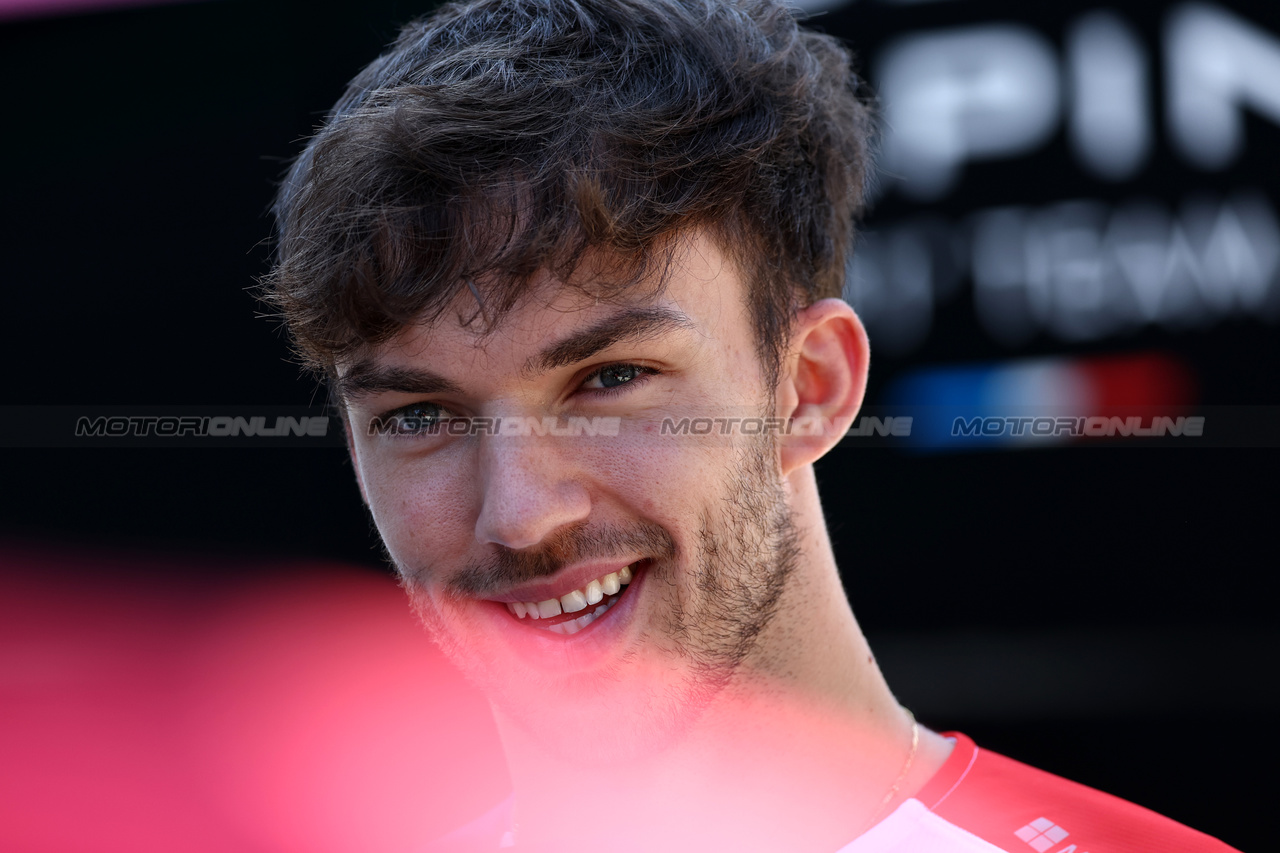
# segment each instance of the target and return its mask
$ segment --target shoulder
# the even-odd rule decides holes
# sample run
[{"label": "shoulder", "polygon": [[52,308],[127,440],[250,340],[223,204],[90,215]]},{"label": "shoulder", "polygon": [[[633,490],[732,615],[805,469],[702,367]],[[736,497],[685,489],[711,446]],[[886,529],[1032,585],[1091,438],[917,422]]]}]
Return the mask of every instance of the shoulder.
[{"label": "shoulder", "polygon": [[958,733],[946,734],[956,742],[950,759],[913,799],[919,803],[917,819],[925,814],[990,845],[989,850],[1017,853],[1135,853],[1157,850],[1163,853],[1232,853],[1233,848],[1211,837],[1128,801],[1062,778],[976,746],[970,738]]},{"label": "shoulder", "polygon": [[486,813],[433,842],[425,848],[425,853],[495,853],[506,847],[512,846],[508,835],[511,825],[511,816],[513,797],[509,797]]}]

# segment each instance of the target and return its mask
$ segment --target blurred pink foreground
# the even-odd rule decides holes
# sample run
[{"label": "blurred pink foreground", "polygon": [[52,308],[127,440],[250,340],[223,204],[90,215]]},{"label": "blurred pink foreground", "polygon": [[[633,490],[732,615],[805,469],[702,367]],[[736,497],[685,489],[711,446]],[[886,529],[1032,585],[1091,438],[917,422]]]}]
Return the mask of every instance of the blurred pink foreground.
[{"label": "blurred pink foreground", "polygon": [[395,581],[369,570],[330,564],[232,564],[233,558],[137,556],[0,542],[0,849],[25,852],[126,851],[400,851],[420,848],[425,841],[487,809],[510,789],[487,705],[441,658],[413,617]]}]

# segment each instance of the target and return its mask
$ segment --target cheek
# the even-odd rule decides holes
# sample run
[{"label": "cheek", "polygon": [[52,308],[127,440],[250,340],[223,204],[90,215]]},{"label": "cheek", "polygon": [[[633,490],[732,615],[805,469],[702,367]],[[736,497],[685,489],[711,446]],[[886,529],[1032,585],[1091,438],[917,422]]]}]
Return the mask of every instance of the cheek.
[{"label": "cheek", "polygon": [[371,466],[365,473],[366,491],[377,528],[393,558],[400,567],[424,570],[455,564],[464,555],[473,537],[475,515],[471,508],[474,479],[466,477],[454,469],[417,460],[398,460]]},{"label": "cheek", "polygon": [[638,428],[610,441],[585,448],[578,459],[582,469],[593,480],[592,487],[601,498],[606,498],[634,513],[668,525],[687,524],[692,511],[713,498],[725,473],[730,448],[714,440],[662,434],[658,424]]}]

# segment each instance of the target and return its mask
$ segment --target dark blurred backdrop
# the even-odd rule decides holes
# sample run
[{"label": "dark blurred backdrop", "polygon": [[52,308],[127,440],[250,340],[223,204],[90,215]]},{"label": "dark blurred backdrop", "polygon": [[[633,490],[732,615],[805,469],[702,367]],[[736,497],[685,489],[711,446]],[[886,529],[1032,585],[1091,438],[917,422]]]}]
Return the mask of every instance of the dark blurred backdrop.
[{"label": "dark blurred backdrop", "polygon": [[[991,748],[1146,805],[1245,849],[1267,849],[1271,832],[1263,805],[1280,752],[1270,731],[1276,718],[1275,501],[1280,309],[1280,7],[1271,2],[878,2],[810,3],[816,26],[846,38],[882,99],[883,165],[847,292],[870,328],[874,358],[868,405],[881,416],[950,403],[998,413],[1000,405],[1158,405],[1205,417],[1205,441],[998,441],[962,445],[848,441],[820,464],[824,500],[850,597],[899,697],[933,728],[963,730]],[[5,81],[1,148],[5,390],[10,418],[19,406],[310,406],[324,393],[297,372],[280,329],[262,319],[249,289],[268,266],[272,184],[352,75],[428,4],[383,0],[358,3],[220,0],[127,7],[0,5],[0,71]],[[110,561],[104,576],[142,588],[185,555],[199,555],[202,577],[308,559],[385,570],[341,447],[93,447],[4,447],[0,547],[171,555],[163,561]]]}]

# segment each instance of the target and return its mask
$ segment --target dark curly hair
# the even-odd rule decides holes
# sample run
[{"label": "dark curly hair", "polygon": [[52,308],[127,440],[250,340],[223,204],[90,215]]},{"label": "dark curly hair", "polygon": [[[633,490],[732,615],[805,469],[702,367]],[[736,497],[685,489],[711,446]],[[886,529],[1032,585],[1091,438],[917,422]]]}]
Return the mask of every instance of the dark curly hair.
[{"label": "dark curly hair", "polygon": [[746,278],[761,362],[774,377],[795,311],[820,298],[840,295],[869,160],[870,111],[845,49],[831,37],[800,29],[791,9],[767,0],[476,0],[450,5],[405,27],[389,50],[358,74],[290,170],[274,205],[279,228],[276,265],[262,281],[262,297],[285,322],[303,362],[332,378],[338,361],[385,342],[410,323],[434,321],[459,293],[470,289],[488,331],[517,303],[530,276],[545,269],[566,282],[586,252],[602,248],[614,274],[582,286],[606,300],[638,286],[661,287],[674,239],[691,228],[706,228]]}]

